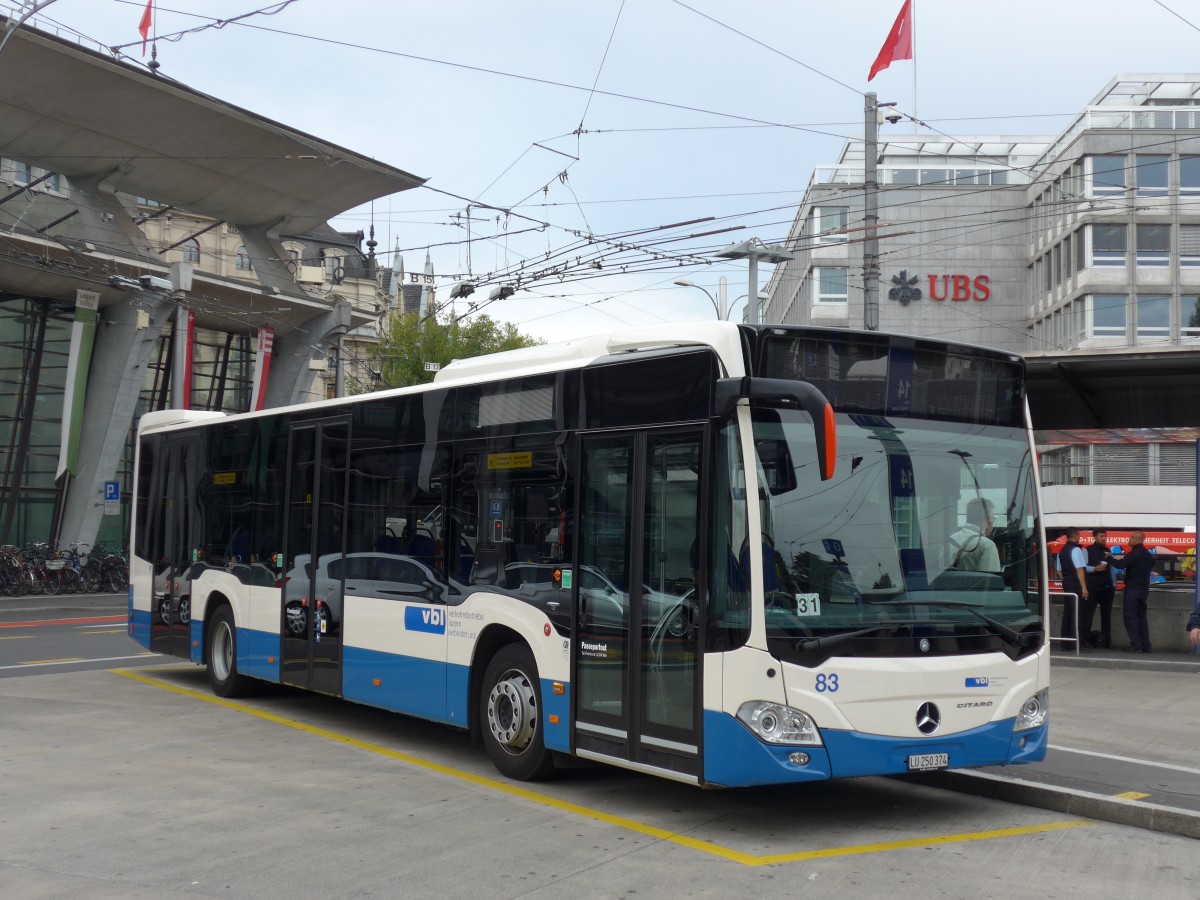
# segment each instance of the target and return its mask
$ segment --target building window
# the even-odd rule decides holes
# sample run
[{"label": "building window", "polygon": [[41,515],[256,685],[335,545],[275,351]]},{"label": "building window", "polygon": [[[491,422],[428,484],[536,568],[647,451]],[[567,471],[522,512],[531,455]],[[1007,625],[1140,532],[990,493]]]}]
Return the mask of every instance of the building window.
[{"label": "building window", "polygon": [[183,261],[191,263],[199,263],[201,259],[200,246],[196,239],[192,239],[181,245],[181,249],[183,256]]},{"label": "building window", "polygon": [[1179,160],[1179,191],[1181,195],[1193,195],[1200,194],[1200,156],[1181,156]]},{"label": "building window", "polygon": [[1195,267],[1200,266],[1200,225],[1191,225],[1185,224],[1180,226],[1180,245],[1179,249],[1180,257],[1180,265],[1184,267]]},{"label": "building window", "polygon": [[1136,335],[1138,343],[1170,340],[1170,295],[1137,294],[1136,299]]},{"label": "building window", "polygon": [[1097,294],[1090,297],[1090,324],[1087,336],[1094,338],[1126,338],[1126,294]]},{"label": "building window", "polygon": [[1166,196],[1168,189],[1168,163],[1169,157],[1165,155],[1145,155],[1139,154],[1135,156],[1136,168],[1137,196],[1143,197]]},{"label": "building window", "polygon": [[1164,267],[1169,264],[1170,248],[1170,225],[1138,224],[1136,228],[1136,261],[1138,266],[1147,267]]},{"label": "building window", "polygon": [[1072,275],[1072,237],[1069,235],[1062,240],[1062,252],[1063,274],[1064,280],[1069,280]]},{"label": "building window", "polygon": [[1127,225],[1123,223],[1118,225],[1091,225],[1092,245],[1092,265],[1097,267],[1108,266],[1120,267],[1125,265],[1127,244]]},{"label": "building window", "polygon": [[251,260],[244,246],[238,246],[236,253],[236,267],[237,271],[252,271],[252,267]]},{"label": "building window", "polygon": [[14,162],[14,182],[19,185],[27,185],[34,179],[33,168],[30,164],[21,162]]},{"label": "building window", "polygon": [[812,233],[816,238],[817,243],[823,244],[836,243],[844,243],[848,240],[845,231],[848,220],[848,209],[844,207],[817,207],[812,210]]},{"label": "building window", "polygon": [[1091,196],[1104,196],[1123,195],[1126,184],[1126,156],[1092,156],[1087,158],[1090,165],[1091,185]]},{"label": "building window", "polygon": [[1075,269],[1080,272],[1087,267],[1087,243],[1084,229],[1079,229],[1075,234]]},{"label": "building window", "polygon": [[1087,321],[1086,300],[1080,297],[1071,304],[1074,339],[1071,346],[1079,347],[1087,337]]},{"label": "building window", "polygon": [[1182,339],[1200,340],[1200,295],[1181,295],[1180,300],[1180,335]]},{"label": "building window", "polygon": [[848,268],[814,268],[814,282],[817,288],[816,304],[844,303],[848,303]]}]

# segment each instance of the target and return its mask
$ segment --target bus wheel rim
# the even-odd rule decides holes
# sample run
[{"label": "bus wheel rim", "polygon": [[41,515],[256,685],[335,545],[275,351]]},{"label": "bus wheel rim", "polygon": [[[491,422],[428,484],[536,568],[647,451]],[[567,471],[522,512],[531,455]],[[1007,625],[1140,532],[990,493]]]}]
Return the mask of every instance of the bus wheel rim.
[{"label": "bus wheel rim", "polygon": [[515,755],[524,751],[533,739],[536,722],[536,695],[527,676],[518,670],[510,670],[496,682],[489,694],[487,704],[487,716],[489,728],[496,741],[508,752]]}]

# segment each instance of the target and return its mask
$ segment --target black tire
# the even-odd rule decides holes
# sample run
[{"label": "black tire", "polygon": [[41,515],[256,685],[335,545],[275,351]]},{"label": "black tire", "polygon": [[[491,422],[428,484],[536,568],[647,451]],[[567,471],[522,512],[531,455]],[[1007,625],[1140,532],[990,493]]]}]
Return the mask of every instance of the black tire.
[{"label": "black tire", "polygon": [[61,570],[51,570],[47,569],[44,573],[43,578],[44,592],[49,595],[57,595],[63,590],[63,584],[61,578]]},{"label": "black tire", "polygon": [[90,593],[96,593],[100,591],[102,578],[98,567],[94,566],[84,567],[82,578],[85,592]]},{"label": "black tire", "polygon": [[529,649],[522,644],[510,644],[503,647],[493,658],[488,666],[482,683],[478,707],[480,728],[488,755],[495,766],[506,777],[521,781],[533,781],[546,777],[554,768],[553,753],[545,748],[543,737],[544,730],[539,678],[535,661]]},{"label": "black tire", "polygon": [[105,576],[109,592],[118,593],[126,591],[128,587],[128,580],[123,566],[118,566],[110,569]]},{"label": "black tire", "polygon": [[206,637],[206,673],[214,694],[224,698],[232,698],[246,696],[254,692],[255,684],[254,680],[239,674],[237,668],[237,641],[232,612],[227,605],[222,605],[214,614],[208,625]]},{"label": "black tire", "polygon": [[285,636],[297,639],[305,639],[308,633],[307,616],[307,610],[299,601],[293,600],[285,605]]}]

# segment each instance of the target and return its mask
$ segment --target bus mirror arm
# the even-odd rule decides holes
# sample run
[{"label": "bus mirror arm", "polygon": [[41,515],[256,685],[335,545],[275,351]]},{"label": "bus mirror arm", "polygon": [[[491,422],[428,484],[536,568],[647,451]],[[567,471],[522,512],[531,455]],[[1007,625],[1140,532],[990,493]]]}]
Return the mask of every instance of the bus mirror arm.
[{"label": "bus mirror arm", "polygon": [[743,398],[777,404],[795,405],[807,412],[813,421],[821,481],[830,480],[834,474],[836,459],[836,427],[832,407],[821,391],[807,382],[782,379],[745,376],[738,378],[719,378],[715,385],[714,410],[719,417],[726,417],[732,413],[738,401]]}]

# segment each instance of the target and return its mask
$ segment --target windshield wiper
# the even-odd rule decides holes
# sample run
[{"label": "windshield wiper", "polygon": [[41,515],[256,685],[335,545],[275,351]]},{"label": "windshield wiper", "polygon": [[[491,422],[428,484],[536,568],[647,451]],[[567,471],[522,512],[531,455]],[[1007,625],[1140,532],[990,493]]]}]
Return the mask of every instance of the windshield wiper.
[{"label": "windshield wiper", "polygon": [[959,601],[921,600],[894,601],[889,605],[904,606],[917,606],[922,605],[953,609],[960,609],[966,611],[985,623],[1011,644],[1019,648],[1024,648],[1029,644],[1030,636],[1022,633],[982,613],[973,605]]},{"label": "windshield wiper", "polygon": [[883,623],[857,630],[836,633],[816,638],[804,638],[796,641],[792,648],[797,650],[823,649],[838,645],[854,638],[883,630],[888,630],[900,627],[906,628],[916,625],[932,625],[937,623],[931,621],[925,622],[902,621]]}]

